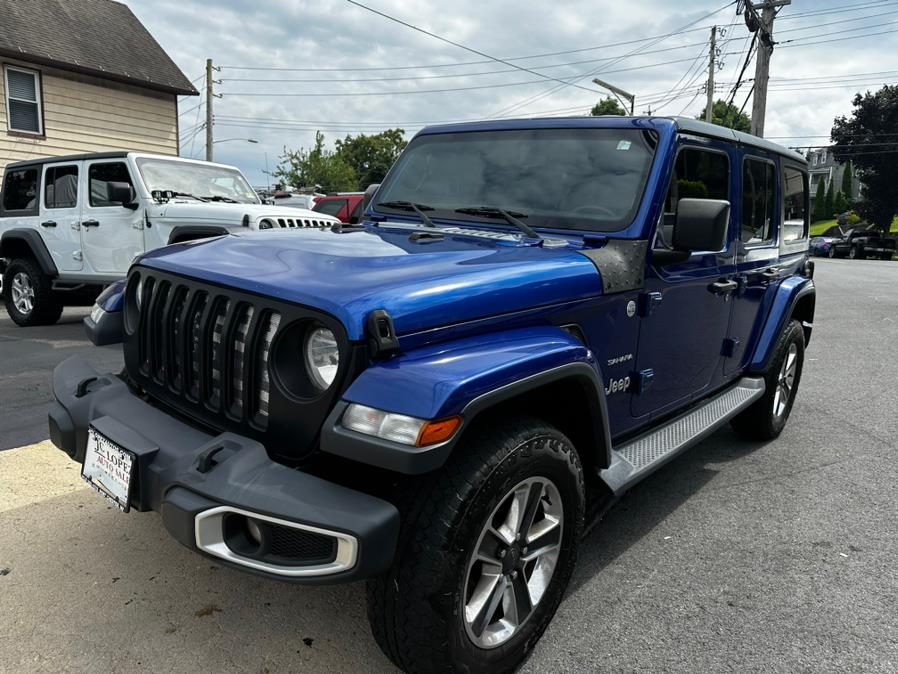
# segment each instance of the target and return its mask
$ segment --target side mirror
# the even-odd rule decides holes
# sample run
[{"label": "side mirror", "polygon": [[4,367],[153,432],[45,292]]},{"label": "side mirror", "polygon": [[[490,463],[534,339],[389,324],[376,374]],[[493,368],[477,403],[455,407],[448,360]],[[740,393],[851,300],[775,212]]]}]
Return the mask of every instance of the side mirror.
[{"label": "side mirror", "polygon": [[685,198],[678,201],[677,217],[673,230],[672,247],[677,251],[704,251],[719,252],[726,248],[729,225],[730,205],[729,201],[723,200]]},{"label": "side mirror", "polygon": [[380,184],[370,184],[366,189],[363,197],[361,209],[360,216],[366,212],[369,205],[380,186]]},{"label": "side mirror", "polygon": [[135,211],[138,205],[134,201],[133,187],[128,183],[111,181],[107,183],[107,202],[114,203],[119,203],[124,207]]}]

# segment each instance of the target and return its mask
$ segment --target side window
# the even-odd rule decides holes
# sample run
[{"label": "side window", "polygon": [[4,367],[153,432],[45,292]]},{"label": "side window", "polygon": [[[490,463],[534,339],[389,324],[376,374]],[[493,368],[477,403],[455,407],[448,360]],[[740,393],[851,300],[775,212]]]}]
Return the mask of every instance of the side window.
[{"label": "side window", "polygon": [[37,192],[38,168],[25,168],[7,172],[4,180],[3,199],[3,211],[25,211],[37,209]]},{"label": "side window", "polygon": [[347,203],[345,199],[335,199],[333,200],[323,201],[314,208],[315,211],[329,215],[337,216]]},{"label": "side window", "polygon": [[687,147],[679,152],[665,202],[664,212],[655,245],[662,248],[670,248],[674,226],[676,219],[679,200],[684,198],[729,199],[729,158],[725,153]]},{"label": "side window", "polygon": [[89,202],[91,207],[121,207],[120,203],[108,201],[107,182],[123,182],[131,185],[133,195],[134,187],[127,166],[124,162],[112,162],[91,165],[88,172],[89,184]]},{"label": "side window", "polygon": [[76,206],[78,201],[78,168],[75,164],[70,166],[51,167],[46,170],[44,186],[44,204],[46,209],[63,208],[72,208]]},{"label": "side window", "polygon": [[785,243],[807,238],[809,225],[808,212],[809,195],[807,174],[796,168],[786,166],[783,170],[783,216],[782,239]]},{"label": "side window", "polygon": [[745,244],[758,245],[770,243],[774,237],[775,193],[775,168],[772,163],[762,160],[747,158],[743,164],[743,187],[741,239]]}]

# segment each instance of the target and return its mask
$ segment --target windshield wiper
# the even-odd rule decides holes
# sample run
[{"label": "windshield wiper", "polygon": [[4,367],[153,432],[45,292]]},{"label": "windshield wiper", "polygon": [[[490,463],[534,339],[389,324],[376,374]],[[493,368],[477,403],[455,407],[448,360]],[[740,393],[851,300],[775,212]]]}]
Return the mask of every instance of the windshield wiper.
[{"label": "windshield wiper", "polygon": [[542,240],[542,237],[538,234],[529,226],[518,218],[527,216],[526,214],[515,212],[510,212],[496,207],[480,206],[455,209],[455,212],[464,214],[477,215],[489,218],[503,218],[507,223],[516,227],[529,238],[534,239]]},{"label": "windshield wiper", "polygon": [[217,202],[234,203],[240,203],[240,202],[232,198],[224,196],[214,195],[216,196],[205,196],[201,198],[207,201]]},{"label": "windshield wiper", "polygon": [[407,201],[388,201],[386,202],[379,202],[376,206],[404,210],[413,210],[419,217],[424,225],[428,227],[435,227],[433,221],[423,211],[428,210],[432,211],[434,208],[423,204],[418,204]]}]

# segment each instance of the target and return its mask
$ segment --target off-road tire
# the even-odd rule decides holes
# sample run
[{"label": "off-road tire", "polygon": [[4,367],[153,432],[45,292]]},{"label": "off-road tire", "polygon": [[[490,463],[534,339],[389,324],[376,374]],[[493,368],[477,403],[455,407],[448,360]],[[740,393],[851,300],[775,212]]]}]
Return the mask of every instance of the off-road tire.
[{"label": "off-road tire", "polygon": [[[399,506],[403,521],[395,561],[388,574],[367,583],[368,618],[375,638],[382,651],[403,671],[415,673],[436,672],[497,673],[511,671],[537,642],[556,611],[576,563],[578,543],[582,533],[585,499],[583,469],[572,443],[556,429],[532,418],[514,418],[470,428],[445,466],[426,477],[412,481]],[[508,492],[524,479],[537,476],[548,478],[555,484],[564,507],[561,547],[554,573],[545,593],[526,622],[502,645],[488,649],[478,647],[467,635],[463,614],[463,592],[470,556],[486,520]]]},{"label": "off-road tire", "polygon": [[[11,319],[18,325],[22,327],[45,325],[52,325],[58,321],[63,311],[63,305],[54,294],[51,281],[41,270],[37,263],[32,258],[16,258],[9,263],[3,277],[4,299],[7,312]],[[17,274],[24,274],[28,276],[34,293],[32,310],[27,313],[20,312],[13,302],[13,280]]]},{"label": "off-road tire", "polygon": [[[792,319],[786,326],[778,341],[767,372],[764,377],[766,387],[764,395],[749,407],[731,420],[731,427],[742,436],[752,440],[771,440],[779,436],[788,421],[799,387],[803,366],[805,347],[805,337],[801,322]],[[775,414],[775,397],[783,364],[793,343],[797,347],[797,362],[794,380],[784,412],[779,416]]]}]

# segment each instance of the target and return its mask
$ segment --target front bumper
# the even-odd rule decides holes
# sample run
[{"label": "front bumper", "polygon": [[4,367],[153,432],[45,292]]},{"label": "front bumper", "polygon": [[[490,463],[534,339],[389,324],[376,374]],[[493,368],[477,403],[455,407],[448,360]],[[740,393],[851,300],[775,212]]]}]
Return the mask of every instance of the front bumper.
[{"label": "front bumper", "polygon": [[[50,440],[80,464],[84,461],[89,426],[135,455],[136,464],[130,507],[140,511],[157,510],[170,534],[187,547],[232,566],[274,578],[309,584],[347,582],[379,575],[388,568],[393,559],[399,528],[399,511],[389,502],[274,462],[259,442],[233,433],[210,435],[152,406],[131,392],[124,380],[110,374],[101,375],[82,359],[75,357],[62,362],[53,373],[54,402],[49,411]],[[232,533],[246,517],[283,539],[307,538],[296,543],[299,549],[309,549],[309,540],[317,545],[323,536],[333,540],[333,554],[311,560],[276,557],[246,548],[246,535]],[[271,540],[272,533],[262,533],[262,542]]]}]

